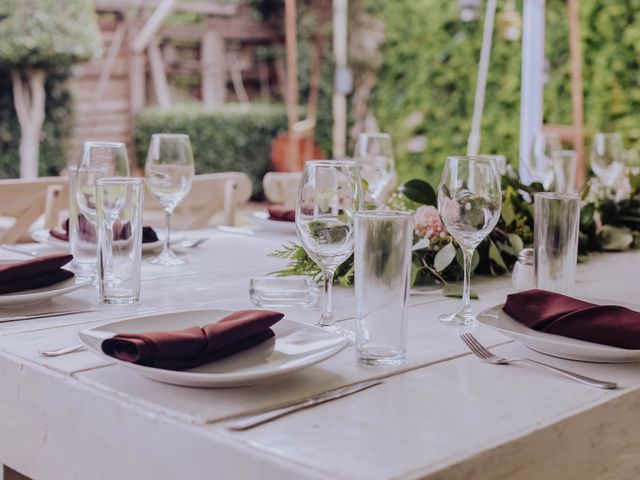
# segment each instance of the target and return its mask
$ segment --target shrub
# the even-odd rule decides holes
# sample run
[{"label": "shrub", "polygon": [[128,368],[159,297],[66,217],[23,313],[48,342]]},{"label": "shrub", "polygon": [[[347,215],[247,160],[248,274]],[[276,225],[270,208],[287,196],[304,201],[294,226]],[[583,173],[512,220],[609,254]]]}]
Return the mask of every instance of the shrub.
[{"label": "shrub", "polygon": [[287,129],[287,120],[285,107],[281,105],[257,104],[227,104],[214,108],[207,108],[197,104],[183,104],[167,109],[153,107],[145,109],[137,119],[135,134],[136,156],[140,165],[144,165],[150,137],[154,133],[184,133],[189,135],[191,141],[197,173],[208,173],[228,171],[241,171],[246,173],[252,178],[254,185],[254,196],[260,197],[262,193],[262,178],[271,168],[270,153],[271,143],[277,134]]}]

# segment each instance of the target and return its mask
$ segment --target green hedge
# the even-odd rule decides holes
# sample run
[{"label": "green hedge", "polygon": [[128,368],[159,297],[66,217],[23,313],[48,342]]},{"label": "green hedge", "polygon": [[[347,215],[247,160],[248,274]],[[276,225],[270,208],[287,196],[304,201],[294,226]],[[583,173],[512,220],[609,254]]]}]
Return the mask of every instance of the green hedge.
[{"label": "green hedge", "polygon": [[[67,165],[68,155],[66,142],[71,135],[72,127],[72,98],[64,83],[67,77],[67,73],[49,73],[46,83],[47,98],[46,107],[46,117],[41,135],[40,150],[39,172],[40,176],[56,175]],[[0,178],[15,178],[19,176],[19,154],[20,130],[13,103],[12,82],[8,71],[0,69]]]},{"label": "green hedge", "polygon": [[[437,182],[442,164],[446,155],[464,153],[470,125],[482,32],[482,20],[468,23],[459,21],[458,2],[437,0],[408,0],[402,1],[360,0],[371,13],[384,21],[386,30],[382,65],[372,103],[381,128],[392,133],[397,150],[397,162],[401,178],[418,177]],[[579,5],[581,25],[587,147],[592,133],[599,130],[621,130],[630,145],[640,138],[640,4],[640,0],[581,0]],[[504,153],[513,164],[518,162],[521,42],[507,42],[496,33],[494,39],[482,129],[482,153]],[[571,113],[566,0],[547,0],[546,54],[550,67],[549,80],[545,88],[544,116],[547,123],[571,123]],[[425,152],[413,153],[403,148],[408,139],[417,135],[425,135],[427,140]],[[424,119],[409,128],[407,120],[416,112]],[[517,7],[522,13],[522,0],[518,0]],[[499,13],[505,2],[499,2]]]},{"label": "green hedge", "polygon": [[254,196],[260,197],[262,193],[262,178],[271,168],[270,153],[271,143],[278,133],[287,130],[286,108],[281,105],[255,104],[228,104],[215,108],[208,108],[195,104],[185,104],[166,109],[153,107],[145,109],[137,119],[135,132],[136,154],[139,164],[144,165],[150,137],[154,133],[185,133],[189,135],[193,150],[197,173],[207,173],[229,171],[241,171],[246,173],[252,178],[254,185]]}]

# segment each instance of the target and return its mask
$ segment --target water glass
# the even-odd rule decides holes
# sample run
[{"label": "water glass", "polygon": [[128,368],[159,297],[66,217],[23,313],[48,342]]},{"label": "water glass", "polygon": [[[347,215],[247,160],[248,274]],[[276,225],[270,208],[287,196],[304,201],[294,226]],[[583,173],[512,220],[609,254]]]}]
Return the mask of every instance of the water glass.
[{"label": "water glass", "polygon": [[574,193],[575,191],[577,167],[577,159],[576,152],[572,150],[561,150],[552,153],[552,165],[554,174],[553,187],[553,191],[560,193]]},{"label": "water glass", "polygon": [[358,137],[354,154],[354,159],[360,167],[360,174],[363,180],[367,181],[367,190],[365,193],[365,201],[374,206],[378,207],[382,207],[386,196],[390,193],[389,188],[394,181],[395,171],[393,149],[390,135],[386,133],[361,133]]},{"label": "water glass", "polygon": [[404,363],[405,359],[407,323],[407,306],[410,282],[413,230],[413,217],[411,213],[381,210],[356,213],[355,218],[355,270],[356,332],[356,341],[357,355],[360,362],[371,365],[396,365]]},{"label": "water glass", "polygon": [[580,206],[581,200],[579,194],[545,193],[535,193],[534,200],[534,239],[536,288],[561,293],[570,293],[575,282],[577,260],[580,213]]},{"label": "water glass", "polygon": [[597,133],[594,137],[592,145],[591,156],[591,169],[606,187],[613,187],[618,179],[624,171],[624,151],[622,139],[619,133]]},{"label": "water glass", "polygon": [[73,256],[72,266],[74,271],[87,275],[95,275],[97,260],[97,233],[94,227],[86,216],[80,210],[76,194],[77,188],[77,166],[68,166],[69,178],[69,217],[68,230],[70,251]]},{"label": "water glass", "polygon": [[99,247],[98,262],[99,286],[100,298],[103,303],[118,304],[129,304],[139,301],[140,288],[142,239],[143,190],[144,180],[136,178],[103,178],[96,181],[98,240]]},{"label": "water glass", "polygon": [[313,278],[306,276],[289,276],[283,277],[265,276],[263,277],[254,277],[250,279],[250,286],[249,290],[251,302],[255,305],[260,307],[277,308],[309,308],[317,305],[319,293],[318,288]]}]

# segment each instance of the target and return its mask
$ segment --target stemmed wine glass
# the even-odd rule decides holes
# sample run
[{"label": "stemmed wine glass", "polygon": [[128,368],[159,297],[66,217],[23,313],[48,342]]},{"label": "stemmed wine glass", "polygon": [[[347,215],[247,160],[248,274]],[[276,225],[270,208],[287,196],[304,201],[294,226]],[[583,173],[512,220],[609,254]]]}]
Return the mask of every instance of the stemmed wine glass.
[{"label": "stemmed wine glass", "polygon": [[383,206],[384,202],[384,194],[389,185],[393,181],[394,173],[394,160],[391,137],[388,133],[361,133],[358,137],[354,154],[354,159],[360,167],[361,177],[369,184],[365,193],[365,201],[377,206]]},{"label": "stemmed wine glass", "polygon": [[591,168],[604,185],[612,188],[624,170],[624,152],[622,139],[619,133],[597,133],[594,137],[592,145],[591,156]]},{"label": "stemmed wine glass", "polygon": [[363,203],[362,185],[357,164],[352,161],[324,160],[313,160],[306,162],[299,189],[296,213],[296,228],[298,237],[306,252],[321,269],[324,277],[324,301],[323,312],[318,325],[348,338],[353,338],[353,333],[345,331],[335,323],[332,312],[332,285],[335,272],[339,265],[349,258],[354,248],[354,215],[362,209]]},{"label": "stemmed wine glass", "polygon": [[171,266],[180,265],[186,263],[184,259],[177,257],[172,250],[170,241],[171,223],[171,217],[176,207],[190,191],[194,174],[194,164],[191,146],[188,135],[180,134],[153,134],[151,140],[145,166],[145,174],[148,188],[164,208],[166,223],[166,234],[161,254],[153,259],[151,263],[160,265]]},{"label": "stemmed wine glass", "polygon": [[464,285],[462,306],[455,313],[438,316],[440,320],[447,323],[462,325],[470,325],[475,323],[475,315],[470,306],[470,278],[473,253],[478,245],[494,228],[499,220],[501,208],[501,195],[500,178],[494,162],[490,157],[478,156],[461,156],[457,157],[448,157],[443,170],[438,192],[438,209],[442,220],[447,230],[459,244],[463,252],[464,266]]},{"label": "stemmed wine glass", "polygon": [[91,141],[84,143],[82,160],[78,167],[75,177],[76,187],[76,196],[79,208],[95,228],[97,219],[96,206],[96,193],[95,182],[98,178],[111,177],[126,177],[130,175],[130,170],[127,152],[125,144],[120,142],[95,142]]}]

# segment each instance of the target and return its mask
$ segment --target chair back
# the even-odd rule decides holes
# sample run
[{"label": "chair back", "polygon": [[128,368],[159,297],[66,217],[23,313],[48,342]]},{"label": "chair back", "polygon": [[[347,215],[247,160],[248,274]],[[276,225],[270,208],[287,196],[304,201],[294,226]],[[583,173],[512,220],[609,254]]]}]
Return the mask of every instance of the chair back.
[{"label": "chair back", "polygon": [[297,201],[298,190],[302,174],[301,172],[268,172],[263,178],[263,186],[265,195],[270,202],[284,205],[290,208],[295,208]]},{"label": "chair back", "polygon": [[[225,225],[234,225],[236,208],[250,199],[252,192],[252,184],[248,175],[241,172],[224,172],[220,173],[203,174],[194,176],[191,190],[178,206],[174,214],[176,229],[193,229],[204,228],[215,214],[223,212],[221,223]],[[161,222],[153,221],[157,216],[157,212],[164,209],[151,192],[147,189],[145,193],[145,220],[145,224],[152,224],[161,226]]]}]

